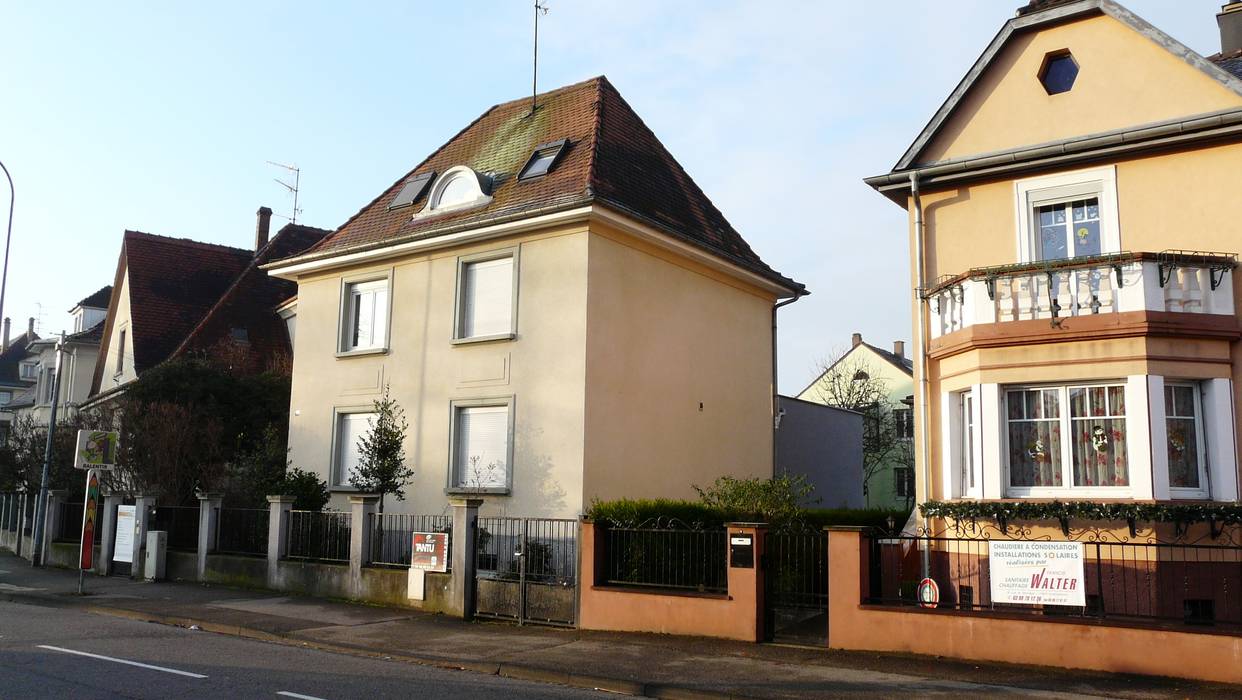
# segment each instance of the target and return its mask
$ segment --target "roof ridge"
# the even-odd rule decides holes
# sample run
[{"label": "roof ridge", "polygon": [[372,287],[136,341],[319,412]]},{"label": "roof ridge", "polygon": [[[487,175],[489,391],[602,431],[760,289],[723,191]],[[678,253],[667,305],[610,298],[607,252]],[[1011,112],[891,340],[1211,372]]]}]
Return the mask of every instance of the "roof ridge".
[{"label": "roof ridge", "polygon": [[588,155],[587,170],[588,174],[587,181],[588,196],[594,197],[597,190],[596,184],[597,180],[596,166],[598,161],[598,155],[603,118],[603,86],[608,82],[606,77],[600,75],[596,83],[596,98],[594,106],[595,113],[592,134],[592,144]]},{"label": "roof ridge", "polygon": [[141,238],[156,242],[218,250],[229,252],[245,253],[248,257],[255,252],[248,249],[221,244],[199,241],[187,238],[169,236],[128,229],[125,229],[124,239],[135,238]]}]

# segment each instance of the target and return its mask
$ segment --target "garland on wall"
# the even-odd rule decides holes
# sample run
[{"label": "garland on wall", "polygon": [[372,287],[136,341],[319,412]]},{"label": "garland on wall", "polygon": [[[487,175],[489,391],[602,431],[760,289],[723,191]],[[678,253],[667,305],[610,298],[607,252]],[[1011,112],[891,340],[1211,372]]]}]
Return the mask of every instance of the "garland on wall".
[{"label": "garland on wall", "polygon": [[1061,502],[1056,500],[1049,502],[966,501],[953,502],[929,501],[919,505],[920,514],[928,518],[943,518],[961,522],[988,519],[995,520],[1004,530],[1011,521],[1058,521],[1063,531],[1068,532],[1070,520],[1105,521],[1123,521],[1128,523],[1132,534],[1139,522],[1174,524],[1179,532],[1195,523],[1209,523],[1215,536],[1220,526],[1242,524],[1242,505],[1217,503],[1189,504],[1127,503],[1105,503],[1082,501]]}]

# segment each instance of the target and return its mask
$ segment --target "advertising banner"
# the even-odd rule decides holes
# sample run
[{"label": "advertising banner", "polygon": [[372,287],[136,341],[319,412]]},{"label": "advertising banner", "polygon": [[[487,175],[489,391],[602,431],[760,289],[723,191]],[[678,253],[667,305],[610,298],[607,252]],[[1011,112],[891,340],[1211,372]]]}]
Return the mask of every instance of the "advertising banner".
[{"label": "advertising banner", "polygon": [[75,454],[75,467],[80,469],[103,468],[112,468],[116,463],[118,439],[118,432],[112,431],[78,430]]},{"label": "advertising banner", "polygon": [[83,519],[80,544],[80,569],[89,570],[93,568],[93,561],[95,533],[100,525],[98,516],[100,496],[99,478],[96,470],[92,469],[87,472],[87,480],[83,511]]},{"label": "advertising banner", "polygon": [[990,541],[989,546],[989,567],[991,596],[994,603],[1032,604],[1075,606],[1085,606],[1084,550],[1082,543],[1046,541]]},{"label": "advertising banner", "polygon": [[424,533],[418,532],[413,534],[413,542],[411,556],[411,568],[424,571],[444,572],[448,570],[447,552],[448,546],[448,533]]},{"label": "advertising banner", "polygon": [[132,564],[133,554],[134,531],[136,520],[136,505],[121,505],[117,507],[116,526],[113,554],[113,561],[123,562]]}]

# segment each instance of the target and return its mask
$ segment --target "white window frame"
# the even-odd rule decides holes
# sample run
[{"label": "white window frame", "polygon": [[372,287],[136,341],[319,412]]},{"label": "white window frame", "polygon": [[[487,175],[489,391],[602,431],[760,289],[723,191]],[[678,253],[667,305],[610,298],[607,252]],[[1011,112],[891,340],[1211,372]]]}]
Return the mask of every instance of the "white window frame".
[{"label": "white window frame", "polygon": [[375,415],[374,405],[357,405],[353,406],[335,407],[332,413],[330,457],[329,484],[329,491],[347,491],[352,492],[357,490],[348,481],[347,477],[343,472],[343,465],[341,449],[341,433],[342,417],[349,415]]},{"label": "white window frame", "polygon": [[[1136,471],[1149,469],[1148,465],[1139,463],[1135,458],[1133,443],[1146,433],[1137,429],[1138,421],[1147,421],[1148,415],[1134,415],[1139,406],[1133,405],[1127,389],[1126,377],[1112,380],[1084,381],[1064,383],[1022,384],[1004,385],[1000,387],[1000,432],[1002,463],[1001,478],[1005,496],[1013,498],[1131,498],[1136,488]],[[1069,392],[1072,388],[1113,387],[1122,389],[1126,404],[1126,462],[1128,486],[1074,486],[1073,479],[1072,428],[1073,420],[1070,413]],[[1060,412],[1058,419],[1061,429],[1061,454],[1062,486],[1043,486],[1037,487],[1013,486],[1011,480],[1008,403],[1010,391],[1057,389]]]},{"label": "white window frame", "polygon": [[[483,207],[489,204],[493,198],[483,190],[483,185],[479,174],[469,167],[464,165],[458,165],[448,169],[437,177],[431,188],[423,209],[413,215],[413,219],[423,218],[443,214],[468,210]],[[440,206],[439,201],[447,185],[458,177],[465,177],[473,185],[474,199],[446,206]]]},{"label": "white window frame", "polygon": [[37,381],[39,377],[38,363],[35,361],[21,361],[19,364],[19,379],[26,381]]},{"label": "white window frame", "polygon": [[55,388],[56,367],[47,367],[42,371],[38,389],[39,401],[40,405],[52,405]]},{"label": "white window frame", "polygon": [[[449,424],[449,443],[446,494],[468,494],[507,495],[512,494],[514,466],[514,434],[516,401],[513,395],[493,397],[455,400],[450,403]],[[507,431],[505,487],[469,487],[461,486],[457,483],[458,465],[457,442],[458,434],[458,414],[461,409],[483,407],[499,407],[506,406],[508,423]]]},{"label": "white window frame", "polygon": [[[1195,415],[1195,425],[1200,487],[1196,488],[1178,487],[1171,486],[1171,471],[1166,477],[1169,481],[1169,492],[1172,499],[1204,500],[1210,497],[1210,486],[1209,452],[1206,437],[1205,418],[1201,387],[1198,382],[1186,380],[1173,380],[1165,379],[1164,389],[1171,387],[1188,388],[1192,390]],[[1169,415],[1165,406],[1164,390],[1157,399],[1161,408],[1161,418],[1164,422],[1165,432],[1164,443],[1157,448],[1167,452],[1168,435],[1167,430]],[[1167,470],[1170,466],[1166,460],[1165,465]],[[1176,418],[1185,418],[1183,415]]]},{"label": "white window frame", "polygon": [[[520,248],[515,246],[457,257],[455,297],[455,307],[453,317],[452,344],[462,344],[508,340],[512,340],[517,337],[520,270]],[[510,257],[512,261],[512,280],[510,320],[510,328],[508,332],[481,336],[464,336],[463,331],[465,304],[465,275],[467,267],[472,264],[497,260]]]},{"label": "white window frame", "polygon": [[[391,335],[393,299],[392,269],[344,277],[341,281],[338,320],[337,345],[336,357],[344,357],[388,353]],[[352,336],[355,320],[353,316],[353,290],[360,285],[365,285],[382,282],[386,289],[386,307],[384,311],[385,324],[383,336],[377,345],[364,347],[352,347]]]},{"label": "white window frame", "polygon": [[0,390],[0,407],[6,406],[12,402],[14,392],[5,388],[4,390]]},{"label": "white window frame", "polygon": [[1018,259],[1023,263],[1036,262],[1038,251],[1038,227],[1035,221],[1036,209],[1041,206],[1098,196],[1100,211],[1100,238],[1101,254],[1118,253],[1121,248],[1115,165],[1079,170],[1015,181],[1015,210]]}]

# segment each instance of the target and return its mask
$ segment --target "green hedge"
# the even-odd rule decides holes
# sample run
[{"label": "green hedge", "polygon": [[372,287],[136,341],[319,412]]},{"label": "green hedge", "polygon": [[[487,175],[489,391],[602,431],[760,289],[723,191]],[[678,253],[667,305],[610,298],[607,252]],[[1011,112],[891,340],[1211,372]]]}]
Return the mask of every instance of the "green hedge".
[{"label": "green hedge", "polygon": [[[620,499],[609,501],[594,501],[586,513],[587,517],[597,522],[614,526],[634,526],[650,522],[662,521],[663,525],[682,523],[692,526],[718,527],[730,522],[753,522],[759,520],[752,514],[715,508],[697,501],[666,499]],[[879,509],[807,509],[801,513],[801,520],[814,526],[847,525],[870,526],[887,526],[887,519],[891,516],[898,527],[905,523],[910,512]]]}]

